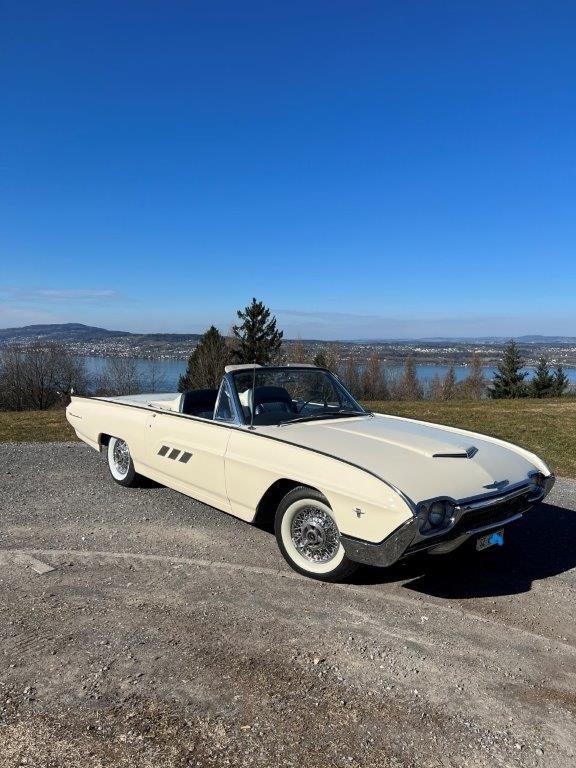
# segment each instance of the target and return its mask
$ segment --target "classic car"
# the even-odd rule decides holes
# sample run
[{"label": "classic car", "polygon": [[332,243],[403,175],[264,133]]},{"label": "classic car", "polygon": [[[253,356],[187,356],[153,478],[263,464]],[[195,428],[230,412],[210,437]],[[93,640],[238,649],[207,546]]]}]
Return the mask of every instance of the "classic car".
[{"label": "classic car", "polygon": [[445,554],[472,540],[478,550],[504,543],[504,528],[519,519],[550,492],[555,478],[543,461],[527,450],[495,438],[455,428],[365,411],[334,373],[322,368],[296,364],[273,367],[253,365],[227,366],[219,389],[203,389],[179,393],[90,398],[73,396],[66,415],[79,438],[98,451],[106,451],[111,476],[122,486],[134,486],[144,476],[248,522],[274,525],[279,550],[294,570],[320,580],[344,580],[362,563],[385,567],[417,553]]}]

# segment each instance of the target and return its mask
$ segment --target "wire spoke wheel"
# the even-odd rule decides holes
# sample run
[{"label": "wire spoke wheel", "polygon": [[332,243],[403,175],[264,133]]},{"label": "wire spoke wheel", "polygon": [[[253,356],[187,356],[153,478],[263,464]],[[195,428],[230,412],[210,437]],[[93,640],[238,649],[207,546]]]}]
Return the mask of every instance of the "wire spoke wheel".
[{"label": "wire spoke wheel", "polygon": [[116,482],[125,487],[133,487],[139,483],[140,477],[135,470],[134,465],[127,442],[121,438],[111,437],[109,439],[107,451],[108,464],[111,475]]},{"label": "wire spoke wheel", "polygon": [[130,455],[128,447],[125,441],[121,440],[116,440],[113,449],[113,459],[115,467],[119,475],[126,475],[130,465]]},{"label": "wire spoke wheel", "polygon": [[287,493],[280,503],[276,512],[275,527],[276,538],[281,552],[291,567],[298,572],[310,577],[326,581],[340,581],[348,577],[356,568],[356,564],[347,558],[341,539],[336,516],[325,496],[315,489],[300,485]]},{"label": "wire spoke wheel", "polygon": [[327,563],[335,557],[338,551],[340,544],[339,532],[331,516],[321,509],[310,506],[302,509],[296,513],[291,524],[291,536],[295,547],[302,556],[314,563]]}]

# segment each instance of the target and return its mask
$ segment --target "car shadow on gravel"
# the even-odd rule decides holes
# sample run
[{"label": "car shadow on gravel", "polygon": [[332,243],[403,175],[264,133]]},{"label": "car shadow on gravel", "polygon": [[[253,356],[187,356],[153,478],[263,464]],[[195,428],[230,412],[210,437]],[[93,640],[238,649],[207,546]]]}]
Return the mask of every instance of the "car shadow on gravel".
[{"label": "car shadow on gravel", "polygon": [[405,588],[425,594],[448,599],[462,599],[516,594],[530,591],[533,582],[554,576],[576,567],[576,511],[562,507],[544,503],[535,508],[522,520],[506,529],[504,546],[490,549],[479,553],[475,551],[474,541],[470,541],[451,555],[419,557],[402,561],[388,569],[362,568],[353,583],[370,584],[381,584],[403,582]]}]

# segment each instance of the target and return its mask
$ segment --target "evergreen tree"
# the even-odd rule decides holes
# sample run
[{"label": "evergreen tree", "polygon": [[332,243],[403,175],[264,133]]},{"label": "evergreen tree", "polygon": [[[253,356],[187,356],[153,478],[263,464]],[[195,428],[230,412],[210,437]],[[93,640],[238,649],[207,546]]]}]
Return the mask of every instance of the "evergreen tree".
[{"label": "evergreen tree", "polygon": [[326,354],[322,349],[314,356],[313,361],[314,365],[321,368],[327,368],[327,359]]},{"label": "evergreen tree", "polygon": [[554,382],[553,387],[552,396],[558,397],[562,396],[569,385],[569,380],[565,373],[562,365],[558,364],[554,372],[553,376]]},{"label": "evergreen tree", "polygon": [[277,330],[275,317],[270,318],[270,310],[262,303],[253,298],[252,302],[243,311],[238,310],[237,315],[241,323],[233,326],[232,330],[237,342],[234,354],[238,363],[256,363],[262,365],[269,364],[278,354],[282,344],[283,332]]},{"label": "evergreen tree", "polygon": [[497,372],[494,377],[490,390],[490,397],[496,399],[525,397],[527,394],[527,388],[524,380],[527,376],[527,372],[521,370],[526,365],[515,342],[511,340],[504,350],[503,357],[497,368]]},{"label": "evergreen tree", "polygon": [[186,373],[180,377],[178,387],[179,392],[205,388],[214,389],[219,387],[224,371],[225,365],[230,361],[231,351],[224,336],[212,325],[203,335],[188,360]]},{"label": "evergreen tree", "polygon": [[528,385],[528,392],[531,397],[542,398],[554,396],[556,381],[555,377],[550,371],[548,359],[544,356],[540,358],[534,376]]}]

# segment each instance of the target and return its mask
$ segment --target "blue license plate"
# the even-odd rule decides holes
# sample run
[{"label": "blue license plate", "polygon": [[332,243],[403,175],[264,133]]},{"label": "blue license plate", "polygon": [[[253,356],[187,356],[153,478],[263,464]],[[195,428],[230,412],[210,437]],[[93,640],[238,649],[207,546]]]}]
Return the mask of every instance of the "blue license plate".
[{"label": "blue license plate", "polygon": [[484,536],[478,538],[476,542],[476,547],[477,551],[481,551],[489,547],[494,546],[504,546],[504,530],[500,529]]}]

